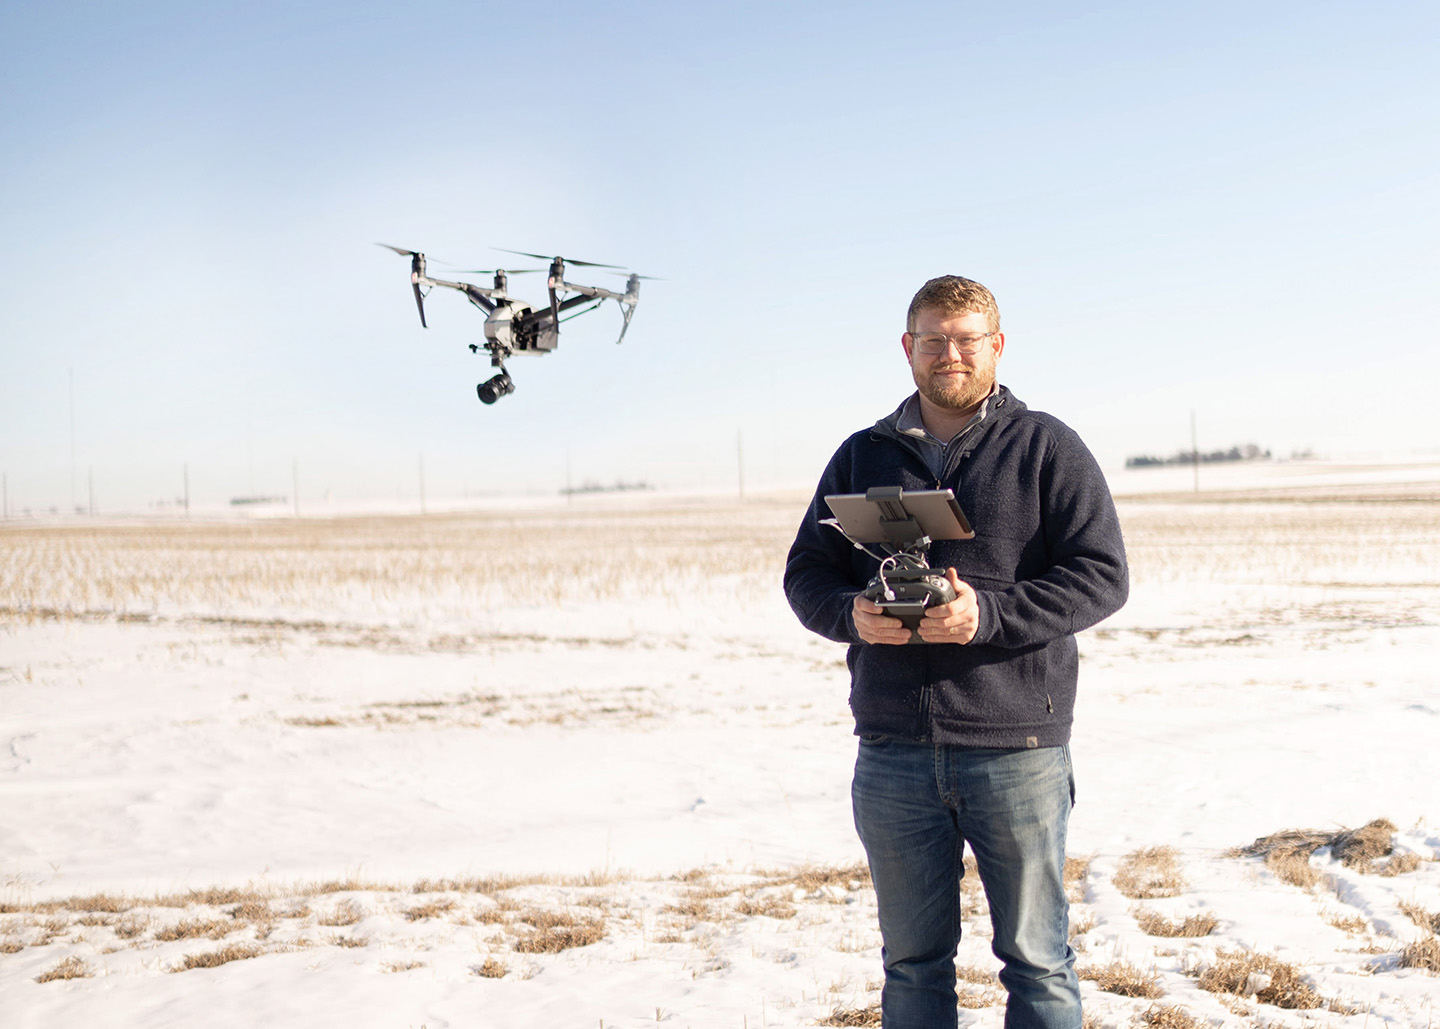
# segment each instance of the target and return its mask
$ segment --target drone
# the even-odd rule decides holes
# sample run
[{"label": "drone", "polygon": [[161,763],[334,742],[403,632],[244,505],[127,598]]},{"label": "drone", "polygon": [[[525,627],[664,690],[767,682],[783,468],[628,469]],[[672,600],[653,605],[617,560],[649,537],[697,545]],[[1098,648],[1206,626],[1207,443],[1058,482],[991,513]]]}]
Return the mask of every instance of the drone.
[{"label": "drone", "polygon": [[[557,349],[560,323],[600,306],[606,300],[615,299],[622,309],[623,322],[617,344],[622,342],[638,302],[640,280],[654,277],[625,272],[618,266],[517,251],[503,251],[534,259],[550,261],[547,283],[549,306],[537,308],[509,295],[507,270],[456,270],[450,274],[481,274],[493,276],[493,287],[428,277],[424,253],[383,244],[377,244],[411,259],[410,281],[423,329],[427,327],[423,299],[433,287],[443,287],[464,293],[471,303],[487,313],[484,327],[485,343],[469,344],[475,354],[483,347],[490,355],[490,363],[499,373],[476,387],[479,399],[488,406],[516,388],[503,362],[515,353],[547,353]],[[602,288],[566,282],[565,264],[608,269],[628,276],[624,294]],[[509,275],[546,271],[542,268],[510,270]],[[560,315],[573,310],[565,319]]]}]

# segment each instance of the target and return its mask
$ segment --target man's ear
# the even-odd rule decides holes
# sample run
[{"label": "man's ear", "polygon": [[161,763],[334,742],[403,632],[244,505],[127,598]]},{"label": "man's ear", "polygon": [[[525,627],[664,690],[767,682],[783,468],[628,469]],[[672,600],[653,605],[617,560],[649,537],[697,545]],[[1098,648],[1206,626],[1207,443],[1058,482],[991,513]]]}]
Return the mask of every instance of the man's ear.
[{"label": "man's ear", "polygon": [[1003,353],[1005,342],[1005,337],[1003,332],[997,332],[992,338],[995,359],[998,361]]},{"label": "man's ear", "polygon": [[908,331],[902,333],[901,342],[906,356],[907,364],[913,364],[913,357],[912,353],[913,335]]}]

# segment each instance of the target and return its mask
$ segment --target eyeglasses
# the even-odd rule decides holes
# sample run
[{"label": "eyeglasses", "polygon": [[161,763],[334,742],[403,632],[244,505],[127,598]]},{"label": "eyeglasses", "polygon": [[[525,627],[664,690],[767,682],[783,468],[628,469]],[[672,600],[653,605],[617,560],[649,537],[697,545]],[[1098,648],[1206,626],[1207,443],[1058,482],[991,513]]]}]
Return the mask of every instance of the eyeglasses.
[{"label": "eyeglasses", "polygon": [[984,340],[996,333],[988,332],[983,334],[954,337],[939,333],[911,334],[917,349],[922,354],[933,356],[944,354],[952,344],[958,354],[968,356],[978,352]]}]

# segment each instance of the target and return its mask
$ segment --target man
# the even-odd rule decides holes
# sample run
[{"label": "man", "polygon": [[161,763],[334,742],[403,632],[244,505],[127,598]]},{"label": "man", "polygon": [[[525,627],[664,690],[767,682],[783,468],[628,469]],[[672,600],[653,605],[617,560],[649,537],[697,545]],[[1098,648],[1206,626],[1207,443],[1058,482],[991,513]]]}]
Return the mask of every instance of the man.
[{"label": "man", "polygon": [[[1005,343],[994,298],[984,285],[949,275],[928,281],[913,298],[901,342],[918,390],[887,418],[845,440],[829,463],[788,557],[784,589],[803,625],[849,647],[850,701],[860,741],[852,791],[854,815],[877,893],[885,972],[881,1014],[886,1028],[956,1026],[955,959],[960,932],[959,888],[964,843],[972,848],[991,911],[994,953],[1003,961],[1007,1029],[1081,1029],[1082,1017],[1063,882],[1066,830],[1075,790],[1068,749],[1079,660],[1074,635],[1119,609],[1128,595],[1128,575],[1121,533],[1109,491],[1094,458],[1073,431],[1049,415],[1030,410],[995,380]],[[908,629],[861,595],[879,564],[820,520],[830,517],[825,495],[863,492],[873,486],[952,490],[976,532],[974,539],[932,543],[929,563],[944,570],[957,599],[926,611],[913,644]]]}]

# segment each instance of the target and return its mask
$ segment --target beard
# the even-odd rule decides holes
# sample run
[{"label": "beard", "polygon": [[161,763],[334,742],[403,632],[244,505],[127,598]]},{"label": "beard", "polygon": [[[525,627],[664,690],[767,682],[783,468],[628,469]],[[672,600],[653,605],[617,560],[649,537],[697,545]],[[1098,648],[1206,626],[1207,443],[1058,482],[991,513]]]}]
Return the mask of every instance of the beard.
[{"label": "beard", "polygon": [[995,369],[993,361],[967,369],[970,373],[958,382],[936,376],[936,372],[949,370],[963,366],[955,365],[936,366],[925,370],[912,366],[912,375],[921,395],[937,407],[950,411],[961,412],[977,407],[995,389]]}]

